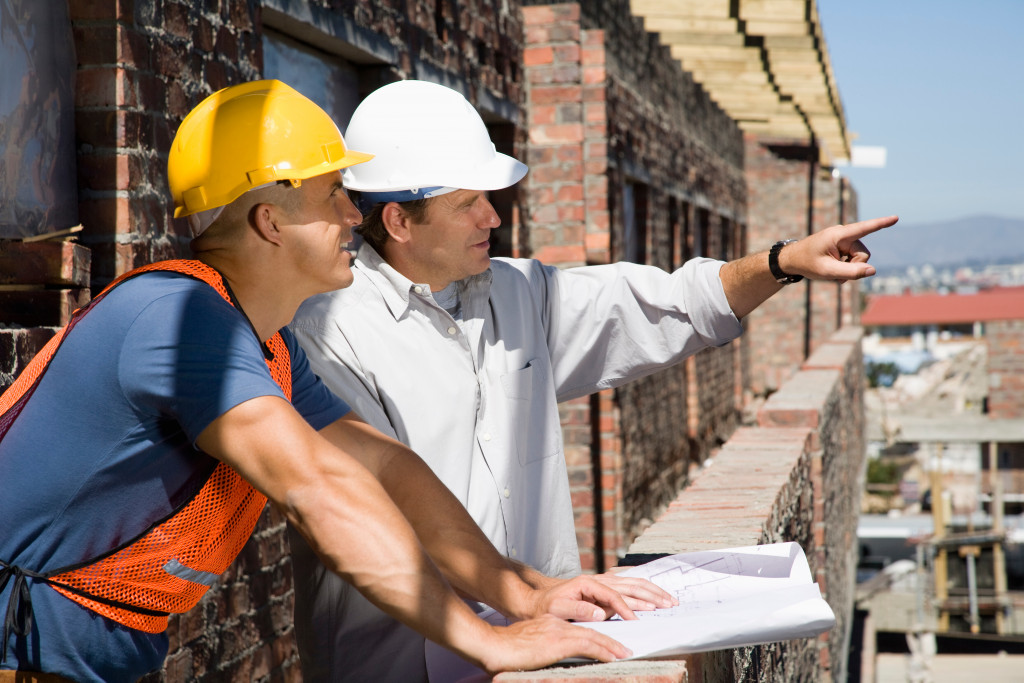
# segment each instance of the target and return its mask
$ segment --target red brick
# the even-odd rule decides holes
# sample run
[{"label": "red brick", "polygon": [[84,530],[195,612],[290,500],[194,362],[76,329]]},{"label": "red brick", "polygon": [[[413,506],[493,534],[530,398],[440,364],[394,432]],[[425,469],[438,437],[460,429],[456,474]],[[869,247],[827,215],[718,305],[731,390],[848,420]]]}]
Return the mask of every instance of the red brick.
[{"label": "red brick", "polygon": [[[576,44],[568,44],[554,47],[553,52],[553,58],[555,62],[562,63],[579,63],[580,59],[580,47]],[[525,65],[530,66],[530,64]]]},{"label": "red brick", "polygon": [[529,67],[554,63],[555,55],[553,48],[549,46],[542,46],[538,47],[530,47],[523,50],[523,65]]},{"label": "red brick", "polygon": [[579,85],[569,84],[563,85],[539,85],[531,88],[529,95],[531,105],[535,105],[581,101],[583,90]]},{"label": "red brick", "polygon": [[547,246],[537,251],[534,257],[545,263],[554,265],[557,264],[580,264],[585,262],[585,253],[581,246]]},{"label": "red brick", "polygon": [[73,21],[106,20],[133,21],[133,0],[68,0],[69,17]]},{"label": "red brick", "polygon": [[532,126],[556,124],[557,106],[552,105],[533,106],[530,111],[530,122]]},{"label": "red brick", "polygon": [[585,84],[597,84],[605,82],[607,78],[607,72],[604,66],[598,66],[587,66],[583,68],[583,77],[582,82]]},{"label": "red brick", "polygon": [[583,197],[583,188],[579,185],[567,185],[558,189],[557,194],[557,202],[573,202],[582,201]]},{"label": "red brick", "polygon": [[562,21],[570,22],[574,22],[579,19],[579,6],[573,3],[563,4],[565,5],[542,6],[529,6],[521,8],[525,24],[529,26],[536,25],[550,24]]}]

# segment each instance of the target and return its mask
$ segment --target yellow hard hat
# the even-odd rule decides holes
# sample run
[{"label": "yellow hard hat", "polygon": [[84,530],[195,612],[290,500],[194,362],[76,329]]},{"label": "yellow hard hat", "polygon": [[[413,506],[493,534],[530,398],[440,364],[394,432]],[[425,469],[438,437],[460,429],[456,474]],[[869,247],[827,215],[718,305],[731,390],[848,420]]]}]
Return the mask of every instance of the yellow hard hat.
[{"label": "yellow hard hat", "polygon": [[225,88],[207,97],[183,121],[176,134],[168,159],[168,176],[177,218],[229,204],[248,190],[281,180],[291,180],[297,185],[303,180],[369,160],[373,155],[347,149],[341,133],[329,115],[313,102],[283,82],[275,80],[261,80]]}]

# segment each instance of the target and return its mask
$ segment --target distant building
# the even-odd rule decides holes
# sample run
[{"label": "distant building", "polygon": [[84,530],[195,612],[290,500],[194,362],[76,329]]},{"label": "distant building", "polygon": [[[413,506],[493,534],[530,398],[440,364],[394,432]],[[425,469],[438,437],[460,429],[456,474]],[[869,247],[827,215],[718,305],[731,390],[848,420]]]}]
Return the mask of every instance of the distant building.
[{"label": "distant building", "polygon": [[870,297],[861,317],[861,323],[866,329],[865,354],[875,360],[890,360],[900,365],[904,357],[927,358],[942,358],[958,351],[959,347],[948,343],[972,339],[985,340],[989,356],[990,384],[994,394],[990,400],[1007,412],[1002,417],[1024,417],[1024,358],[1019,347],[1020,332],[1024,324],[1024,287],[997,287],[966,294],[911,294]]},{"label": "distant building", "polygon": [[1024,320],[1024,287],[999,287],[968,294],[910,294],[891,296],[872,296],[861,316],[861,324],[870,331],[883,337],[908,337],[918,334],[946,336],[963,335],[979,338],[984,336],[986,323],[1009,320]]}]

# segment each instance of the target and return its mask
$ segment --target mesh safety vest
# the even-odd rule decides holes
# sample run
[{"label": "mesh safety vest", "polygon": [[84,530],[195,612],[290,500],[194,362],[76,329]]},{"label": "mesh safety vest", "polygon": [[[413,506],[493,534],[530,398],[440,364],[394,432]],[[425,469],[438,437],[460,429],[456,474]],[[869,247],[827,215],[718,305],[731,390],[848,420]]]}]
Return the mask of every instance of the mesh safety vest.
[{"label": "mesh safety vest", "polygon": [[[253,531],[267,499],[225,463],[218,463],[197,493],[167,517],[154,523],[147,531],[107,553],[77,565],[40,573],[16,567],[0,560],[0,591],[12,577],[14,584],[6,612],[0,651],[4,655],[9,631],[25,636],[32,628],[32,612],[26,577],[40,579],[68,598],[127,627],[150,633],[159,633],[167,628],[169,614],[189,611],[233,561]],[[118,284],[143,273],[155,271],[177,272],[208,283],[230,304],[235,305],[222,277],[216,270],[196,260],[171,260],[148,265],[120,276],[83,308],[75,312],[67,325],[43,348],[0,399],[0,442],[26,404],[62,341],[88,311]],[[291,401],[291,364],[288,348],[278,332],[266,343],[271,357],[266,361],[272,377]]]}]

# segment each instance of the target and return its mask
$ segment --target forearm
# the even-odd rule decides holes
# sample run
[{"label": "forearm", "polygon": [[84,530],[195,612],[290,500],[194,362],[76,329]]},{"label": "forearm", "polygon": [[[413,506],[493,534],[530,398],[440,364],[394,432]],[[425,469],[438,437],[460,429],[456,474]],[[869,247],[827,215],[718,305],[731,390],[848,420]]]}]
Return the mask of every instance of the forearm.
[{"label": "forearm", "polygon": [[737,318],[743,318],[782,288],[772,275],[768,266],[768,252],[758,252],[724,264],[720,271],[720,276],[727,300]]},{"label": "forearm", "polygon": [[459,502],[421,459],[405,446],[376,432],[373,428],[347,418],[324,430],[324,434],[340,446],[361,454],[387,494],[410,523],[423,546],[449,582],[461,595],[486,603],[508,616],[523,618],[535,613],[536,606],[532,604],[533,592],[508,559],[501,555]]},{"label": "forearm", "polygon": [[281,398],[265,397],[240,404],[210,426],[200,436],[196,443],[205,451],[227,462],[276,505],[310,544],[328,569],[345,578],[379,608],[427,636],[473,660],[495,636],[493,628],[482,622],[454,592],[424,550],[414,531],[371,472],[316,433]]},{"label": "forearm", "polygon": [[[832,226],[782,247],[778,254],[778,267],[785,275],[800,276],[815,280],[826,280],[840,283],[872,276],[876,269],[867,263],[870,253],[860,238],[895,224],[898,220],[896,215],[849,224]],[[771,272],[768,260],[769,252],[761,252],[727,263],[721,268],[720,276],[726,296],[737,318],[744,317],[782,288]]]},{"label": "forearm", "polygon": [[[602,634],[573,626],[552,617],[520,622],[506,628],[492,627],[477,616],[452,590],[425,552],[414,531],[371,471],[356,458],[316,432],[281,398],[269,396],[249,400],[228,411],[204,429],[195,442],[201,449],[228,464],[274,503],[317,552],[327,568],[347,579],[380,609],[491,673],[513,668],[533,668],[578,655],[607,661],[628,655],[629,651]],[[396,457],[385,454],[379,471],[387,471]],[[485,587],[491,576],[479,573],[475,582]],[[525,587],[509,565],[503,572]],[[430,511],[414,507],[417,513],[429,518]]]},{"label": "forearm", "polygon": [[559,583],[560,579],[548,576],[540,572],[534,568],[524,563],[514,560],[508,560],[520,579],[532,588],[541,590],[549,588]]},{"label": "forearm", "polygon": [[[384,505],[382,488],[368,481],[353,482],[344,487],[349,491],[343,498],[336,495],[314,495],[310,492],[295,492],[302,502],[295,502],[285,514],[289,520],[308,540],[327,568],[342,576],[380,609],[418,631],[428,638],[457,651],[465,657],[480,663],[481,644],[493,636],[492,629],[480,620],[454,591],[428,556],[411,527],[392,504]],[[376,509],[377,515],[352,514],[353,509],[367,511]],[[388,506],[390,515],[379,514]],[[324,488],[337,489],[336,484]]]}]

